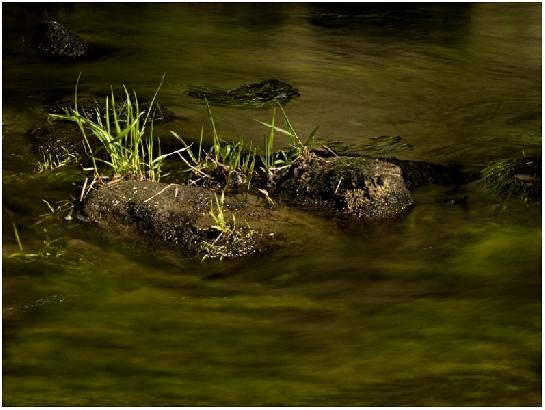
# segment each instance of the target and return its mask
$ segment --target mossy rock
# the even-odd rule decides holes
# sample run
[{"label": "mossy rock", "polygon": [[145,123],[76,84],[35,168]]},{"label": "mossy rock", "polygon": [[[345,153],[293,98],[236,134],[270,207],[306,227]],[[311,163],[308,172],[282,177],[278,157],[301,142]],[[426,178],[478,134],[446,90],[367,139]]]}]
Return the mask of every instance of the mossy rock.
[{"label": "mossy rock", "polygon": [[297,89],[289,84],[277,79],[269,79],[262,82],[244,85],[234,89],[225,89],[213,87],[190,87],[188,94],[190,97],[203,100],[206,99],[211,105],[219,105],[235,107],[258,108],[272,106],[278,104],[283,104],[300,95]]},{"label": "mossy rock", "polygon": [[516,199],[524,201],[541,201],[541,158],[521,158],[519,159],[507,159],[498,161],[490,164],[481,171],[480,185],[487,191],[497,196],[502,199]]},{"label": "mossy rock", "polygon": [[[106,118],[106,108],[105,101],[106,97],[101,99],[93,98],[78,98],[78,110],[82,115],[96,122],[98,118],[99,113],[103,122]],[[149,120],[156,122],[166,122],[174,120],[175,114],[167,108],[157,103],[155,103],[151,109]],[[49,114],[65,114],[66,111],[74,107],[74,100],[61,100],[44,106],[44,111]],[[125,100],[117,100],[115,107],[116,113],[118,120],[122,123],[126,121],[127,112],[127,108]],[[145,99],[139,102],[140,113],[144,113],[144,119],[147,112],[150,108],[149,99]],[[114,118],[110,110],[110,120],[113,124]],[[135,98],[131,98],[131,101],[136,104]]]},{"label": "mossy rock", "polygon": [[391,218],[403,213],[413,205],[410,193],[405,185],[401,170],[397,165],[378,159],[366,157],[337,157],[323,158],[309,152],[298,158],[291,168],[289,173],[277,182],[277,192],[291,204],[304,207],[329,210],[339,214],[348,215],[362,220],[373,221]]}]

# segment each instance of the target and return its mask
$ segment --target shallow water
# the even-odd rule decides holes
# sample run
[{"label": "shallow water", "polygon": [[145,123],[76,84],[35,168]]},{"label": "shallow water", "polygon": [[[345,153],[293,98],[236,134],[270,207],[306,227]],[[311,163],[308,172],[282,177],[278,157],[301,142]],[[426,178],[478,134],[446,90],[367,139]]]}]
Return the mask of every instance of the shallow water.
[{"label": "shallow water", "polygon": [[[159,97],[179,118],[159,130],[196,136],[206,121],[205,106],[184,94],[189,85],[231,87],[275,77],[295,85],[302,95],[285,106],[291,120],[303,134],[320,125],[319,138],[359,146],[380,135],[398,135],[413,148],[392,153],[400,157],[445,163],[453,160],[470,169],[495,159],[541,152],[541,6],[537,4],[500,4],[393,6],[281,4],[263,6],[204,4],[74,5],[48,8],[48,14],[92,40],[113,47],[111,54],[91,63],[57,64],[42,62],[21,41],[44,16],[43,5],[32,9],[3,4],[3,400],[6,405],[533,405],[541,404],[541,205],[503,202],[482,193],[473,182],[452,193],[452,187],[427,187],[415,192],[416,207],[393,223],[349,227],[341,220],[302,215],[297,240],[285,247],[249,260],[205,263],[136,241],[121,240],[92,226],[55,217],[33,226],[47,210],[41,199],[54,203],[77,193],[82,174],[76,170],[47,178],[33,173],[37,159],[24,132],[44,121],[41,105],[71,95],[77,74],[82,71],[81,93],[102,95],[123,83],[143,95],[151,95],[164,72],[167,76]],[[266,130],[253,119],[269,120],[271,109],[254,110],[214,107],[214,115],[223,134],[261,141]],[[17,248],[11,224],[16,221],[26,252],[44,249],[43,241],[61,238],[50,246],[64,253],[58,257],[8,258]],[[447,207],[444,199],[468,194],[468,207]]]}]

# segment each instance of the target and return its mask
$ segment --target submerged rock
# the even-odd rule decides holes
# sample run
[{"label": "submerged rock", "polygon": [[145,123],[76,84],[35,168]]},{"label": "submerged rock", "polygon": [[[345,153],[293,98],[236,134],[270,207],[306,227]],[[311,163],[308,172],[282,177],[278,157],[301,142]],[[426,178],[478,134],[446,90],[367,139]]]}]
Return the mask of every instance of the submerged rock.
[{"label": "submerged rock", "polygon": [[337,157],[323,158],[309,152],[298,158],[291,168],[289,173],[277,182],[277,192],[291,204],[305,207],[330,210],[369,221],[374,221],[394,217],[406,211],[413,203],[411,196],[405,185],[401,169],[396,165],[383,160],[364,157]]},{"label": "submerged rock", "polygon": [[234,198],[226,197],[223,208],[224,220],[229,224],[235,214],[235,223],[230,232],[222,232],[212,226],[217,224],[210,215],[211,204],[216,203],[213,191],[194,186],[160,183],[148,181],[132,181],[126,180],[109,183],[92,192],[85,201],[83,211],[90,222],[95,222],[109,230],[116,228],[123,232],[131,231],[148,237],[188,254],[200,254],[216,257],[231,258],[252,255],[260,252],[271,245],[271,240],[280,222],[278,216],[261,205],[252,205],[247,202],[241,202]]},{"label": "submerged rock", "polygon": [[49,58],[58,59],[68,58],[66,59],[75,59],[87,57],[93,52],[94,48],[93,44],[83,39],[76,33],[55,21],[47,21],[40,24],[35,31],[32,42],[39,55]]},{"label": "submerged rock", "polygon": [[210,103],[216,105],[222,105],[238,107],[265,107],[278,104],[283,104],[300,95],[297,89],[289,84],[277,79],[269,79],[261,82],[246,85],[233,89],[225,89],[210,87],[190,87],[188,94],[190,97],[204,100],[205,98]]},{"label": "submerged rock", "polygon": [[75,124],[69,124],[57,122],[53,122],[41,127],[34,128],[28,131],[27,134],[33,151],[40,156],[50,156],[61,161],[75,154],[80,157],[84,157],[89,154],[86,151],[84,141],[79,127]]},{"label": "submerged rock", "polygon": [[412,149],[412,145],[402,142],[401,136],[381,136],[374,137],[368,142],[364,144],[352,145],[346,145],[339,141],[329,141],[318,150],[313,150],[320,156],[377,157],[385,161],[393,163],[401,168],[404,180],[406,185],[409,190],[413,190],[419,187],[427,184],[448,185],[454,185],[468,182],[470,177],[462,172],[457,166],[447,166],[423,161],[405,160],[399,159],[390,155],[394,152]]},{"label": "submerged rock", "polygon": [[512,159],[502,160],[491,164],[482,170],[480,184],[485,190],[504,199],[517,199],[525,201],[541,201],[541,158],[521,158],[519,159]]},{"label": "submerged rock", "polygon": [[[96,121],[99,112],[104,123],[106,115],[105,97],[99,101],[95,98],[78,98],[78,109],[83,115]],[[155,102],[149,119],[155,122],[166,122],[174,120],[175,114],[167,108]],[[68,100],[63,100],[44,105],[44,111],[50,114],[64,114],[68,109],[73,108],[75,102]],[[115,108],[117,117],[120,122],[125,122],[127,114],[127,109],[126,102],[124,100],[116,102]],[[144,102],[139,102],[139,108],[140,112],[146,114],[151,105],[143,99]],[[114,119],[111,106],[110,109],[110,120],[113,124]]]},{"label": "submerged rock", "polygon": [[405,183],[408,189],[412,190],[427,184],[446,185],[454,185],[466,182],[466,177],[456,166],[446,166],[423,161],[403,160],[393,158],[385,158],[385,160],[394,164],[398,165],[401,169]]}]

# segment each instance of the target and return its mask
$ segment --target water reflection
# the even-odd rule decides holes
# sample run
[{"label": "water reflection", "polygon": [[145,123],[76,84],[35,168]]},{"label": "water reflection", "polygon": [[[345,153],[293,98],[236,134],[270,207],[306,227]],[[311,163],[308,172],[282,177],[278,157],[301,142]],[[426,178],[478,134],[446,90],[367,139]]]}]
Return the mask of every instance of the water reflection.
[{"label": "water reflection", "polygon": [[471,20],[472,4],[465,3],[451,4],[407,4],[367,3],[363,4],[353,3],[346,3],[342,4],[312,4],[309,9],[310,15],[307,19],[313,26],[331,30],[333,34],[380,38],[384,41],[402,40],[407,41],[436,42],[448,44],[459,44],[464,41],[468,33],[468,26]]}]

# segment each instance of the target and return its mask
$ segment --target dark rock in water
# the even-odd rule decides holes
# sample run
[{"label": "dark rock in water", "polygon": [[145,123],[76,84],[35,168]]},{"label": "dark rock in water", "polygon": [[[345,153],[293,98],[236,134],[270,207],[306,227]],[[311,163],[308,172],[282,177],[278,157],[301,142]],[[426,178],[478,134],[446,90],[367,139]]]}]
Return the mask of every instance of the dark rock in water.
[{"label": "dark rock in water", "polygon": [[80,129],[77,125],[57,122],[53,122],[45,126],[32,129],[27,133],[33,151],[41,156],[50,156],[61,161],[74,154],[80,157],[85,157],[86,153],[84,142]]},{"label": "dark rock in water", "polygon": [[128,181],[115,181],[92,192],[85,201],[83,209],[85,215],[91,222],[95,222],[107,229],[125,233],[135,232],[188,254],[208,254],[206,246],[212,244],[222,255],[216,255],[228,258],[246,256],[258,253],[272,245],[271,241],[283,222],[278,215],[261,205],[253,205],[248,202],[241,202],[234,198],[226,197],[223,209],[225,221],[232,222],[232,215],[237,216],[233,234],[221,233],[212,226],[216,224],[209,214],[211,205],[215,200],[213,191],[194,186],[160,183],[148,181]]},{"label": "dark rock in water", "polygon": [[340,157],[322,158],[312,153],[307,153],[298,158],[287,175],[277,182],[278,193],[292,205],[320,209],[332,210],[338,213],[370,221],[390,218],[405,212],[413,203],[411,196],[405,185],[401,170],[398,166],[383,160],[364,157]]},{"label": "dark rock in water", "polygon": [[67,28],[55,21],[46,21],[38,26],[35,32],[32,42],[37,52],[44,57],[56,59],[75,59],[87,57],[92,53],[94,47],[91,43],[83,39],[76,33]]},{"label": "dark rock in water", "polygon": [[456,167],[449,167],[437,164],[430,163],[423,161],[402,160],[393,157],[383,159],[397,165],[401,168],[406,185],[408,189],[412,190],[427,184],[448,185],[453,185],[467,182],[464,174]]},{"label": "dark rock in water", "polygon": [[504,199],[511,198],[526,201],[541,201],[541,158],[529,158],[512,159],[502,160],[491,164],[482,170],[480,184],[485,190]]},{"label": "dark rock in water", "polygon": [[[102,121],[106,120],[106,111],[105,98],[100,101],[93,98],[78,99],[78,109],[81,114],[96,121],[97,119],[97,113],[100,113]],[[175,114],[167,108],[161,106],[156,102],[153,106],[150,120],[157,122],[162,121],[166,122],[174,120]],[[64,100],[48,104],[44,106],[44,111],[50,114],[64,114],[66,110],[71,108],[75,105],[73,101]],[[127,114],[126,101],[116,101],[116,111],[117,117],[120,122],[124,122]],[[149,108],[149,102],[139,102],[139,110],[145,115]],[[113,123],[114,118],[111,110],[110,113],[110,119]]]},{"label": "dark rock in water", "polygon": [[450,206],[466,207],[467,205],[467,201],[469,198],[469,196],[467,195],[463,196],[464,197],[451,198],[445,201],[446,204]]},{"label": "dark rock in water", "polygon": [[210,87],[190,87],[188,94],[190,97],[205,100],[212,104],[239,107],[252,107],[257,108],[286,103],[291,99],[300,95],[297,89],[286,83],[277,79],[269,79],[262,82],[246,85],[233,89],[225,89]]}]

